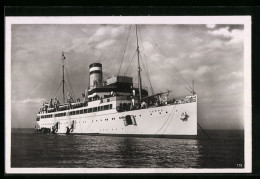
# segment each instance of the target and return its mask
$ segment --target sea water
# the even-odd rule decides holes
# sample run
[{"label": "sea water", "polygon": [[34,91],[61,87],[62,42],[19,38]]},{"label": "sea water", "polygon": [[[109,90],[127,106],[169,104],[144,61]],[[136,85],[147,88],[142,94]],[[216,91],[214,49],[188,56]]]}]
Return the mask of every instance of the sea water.
[{"label": "sea water", "polygon": [[11,140],[11,167],[42,168],[239,168],[244,167],[244,139],[243,130],[209,130],[205,131],[211,136],[211,139],[207,138],[188,139],[158,138],[126,137],[100,136],[76,135],[40,134],[34,134],[32,129],[12,129]]}]

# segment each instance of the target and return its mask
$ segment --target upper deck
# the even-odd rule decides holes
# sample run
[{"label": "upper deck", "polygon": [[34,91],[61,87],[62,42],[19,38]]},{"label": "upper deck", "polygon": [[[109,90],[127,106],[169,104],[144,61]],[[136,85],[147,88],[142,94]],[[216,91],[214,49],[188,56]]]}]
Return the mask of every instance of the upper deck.
[{"label": "upper deck", "polygon": [[143,108],[157,107],[165,105],[176,105],[180,104],[196,102],[197,100],[197,95],[194,95],[190,96],[185,96],[165,101],[162,100],[161,103],[154,103],[152,104],[146,103],[146,105],[133,108],[132,104],[133,100],[138,100],[138,97],[131,98],[131,96],[114,96],[107,98],[90,102],[85,106],[79,106],[73,105],[73,107],[61,111],[57,110],[52,112],[44,112],[37,114],[37,121],[41,118],[52,118],[57,117],[70,116],[88,113],[93,113],[110,110],[114,110],[114,112],[118,111],[119,112],[133,110],[137,110]]}]

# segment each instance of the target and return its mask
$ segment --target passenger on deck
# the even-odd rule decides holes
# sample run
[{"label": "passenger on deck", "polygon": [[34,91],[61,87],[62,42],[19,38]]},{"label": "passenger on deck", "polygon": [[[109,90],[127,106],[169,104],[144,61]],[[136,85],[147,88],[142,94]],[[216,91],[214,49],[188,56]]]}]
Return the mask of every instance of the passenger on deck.
[{"label": "passenger on deck", "polygon": [[147,104],[143,101],[141,104],[141,108],[147,108]]},{"label": "passenger on deck", "polygon": [[135,90],[133,90],[133,96],[135,96]]},{"label": "passenger on deck", "polygon": [[50,102],[49,107],[52,108],[53,106],[53,99],[50,99]]}]

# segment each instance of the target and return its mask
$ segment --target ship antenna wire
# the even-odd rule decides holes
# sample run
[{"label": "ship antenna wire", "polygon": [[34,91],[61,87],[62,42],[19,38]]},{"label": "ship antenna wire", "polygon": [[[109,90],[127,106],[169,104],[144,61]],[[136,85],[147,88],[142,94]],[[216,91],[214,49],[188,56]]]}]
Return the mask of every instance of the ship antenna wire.
[{"label": "ship antenna wire", "polygon": [[[123,49],[123,38],[125,33],[127,33],[127,26],[125,26],[125,28],[120,37],[118,41],[119,41],[118,45],[119,44],[117,49],[116,50],[114,54],[113,52],[113,57],[112,55],[110,56],[111,58],[107,58],[110,59],[112,58],[112,60],[110,60],[110,63],[108,65],[108,70],[106,70],[110,73],[115,65],[113,65],[114,60],[115,60],[119,53],[120,56],[120,52],[122,47]],[[110,53],[112,53],[111,51]]]},{"label": "ship antenna wire", "polygon": [[[178,76],[180,76],[178,77],[184,81],[182,82],[185,82],[191,90],[192,92],[192,87],[190,85],[181,74],[177,68],[173,67],[176,71]],[[164,54],[165,57],[165,54],[162,50],[154,40],[151,36],[151,34],[150,36],[152,40],[156,45],[156,46],[160,51],[163,55]],[[150,34],[148,30],[145,26],[144,26],[146,30],[148,33],[149,34]]]},{"label": "ship antenna wire", "polygon": [[118,75],[119,75],[121,68],[122,62],[123,62],[126,49],[129,37],[132,25],[130,25],[128,35],[126,41],[125,46],[122,57],[120,64],[119,71],[118,70]]}]

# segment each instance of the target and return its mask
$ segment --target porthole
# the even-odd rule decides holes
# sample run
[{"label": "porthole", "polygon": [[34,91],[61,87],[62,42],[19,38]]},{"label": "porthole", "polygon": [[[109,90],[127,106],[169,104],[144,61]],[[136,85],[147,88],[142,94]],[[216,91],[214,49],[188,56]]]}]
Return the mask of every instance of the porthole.
[{"label": "porthole", "polygon": [[167,110],[166,113],[168,113]]}]

